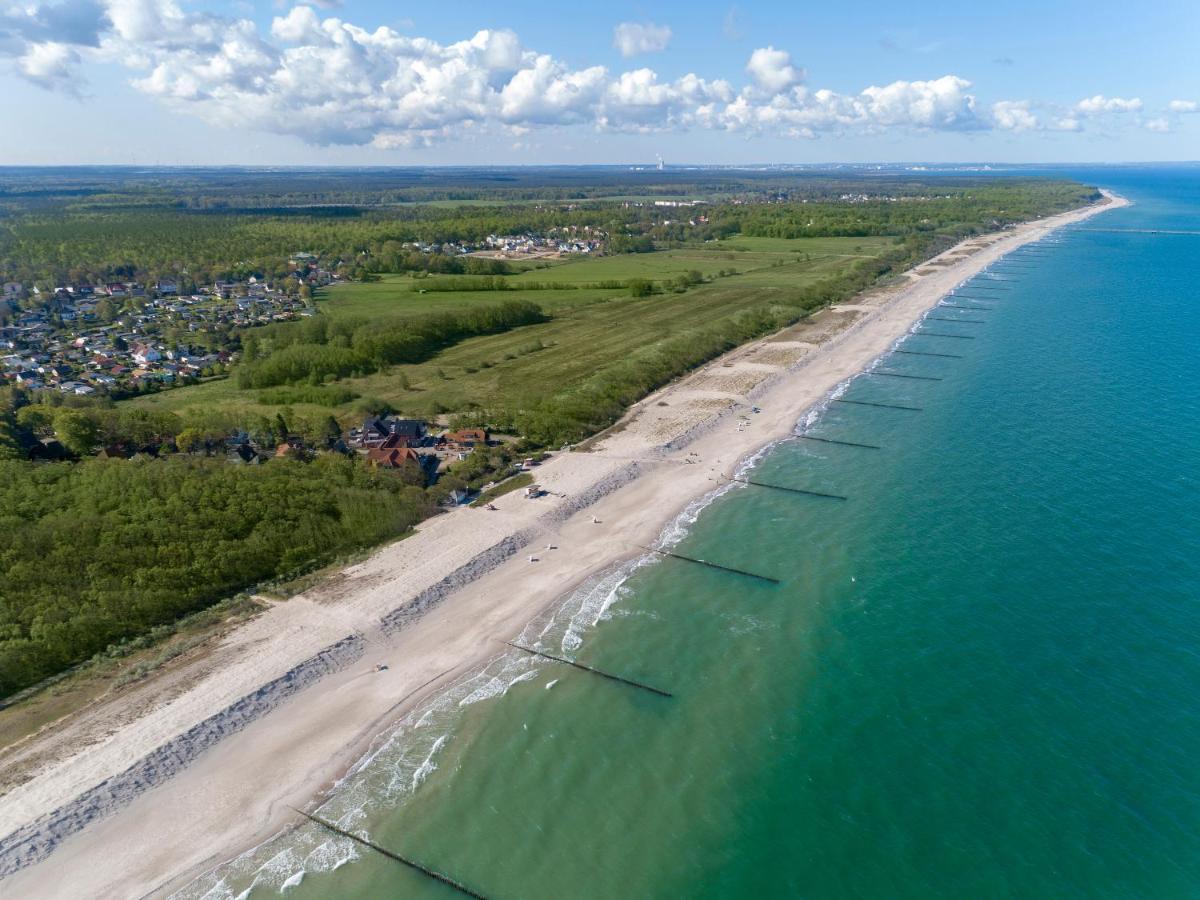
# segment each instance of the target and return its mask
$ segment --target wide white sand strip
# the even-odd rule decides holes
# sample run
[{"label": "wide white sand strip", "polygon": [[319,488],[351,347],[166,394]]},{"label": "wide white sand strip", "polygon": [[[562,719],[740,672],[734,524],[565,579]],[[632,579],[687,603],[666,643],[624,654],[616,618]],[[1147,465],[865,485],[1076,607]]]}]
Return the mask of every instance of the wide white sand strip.
[{"label": "wide white sand strip", "polygon": [[[497,500],[497,511],[461,509],[425,522],[415,535],[382,549],[306,594],[286,601],[234,632],[220,649],[221,666],[206,668],[190,688],[82,748],[61,756],[4,796],[0,808],[0,891],[21,897],[139,896],[166,888],[267,837],[292,821],[288,806],[309,804],[350,766],[369,740],[418,701],[490,658],[537,613],[597,572],[638,553],[691,501],[729,479],[739,461],[793,430],[800,415],[878,357],[951,289],[1018,247],[1125,201],[1110,195],[1105,203],[961,243],[885,292],[877,291],[803,329],[738,349],[640,403],[589,451],[560,454],[537,470],[538,482],[552,494],[535,501],[514,493]],[[532,565],[522,547],[557,545]],[[762,408],[761,414],[740,418],[751,400]]]}]

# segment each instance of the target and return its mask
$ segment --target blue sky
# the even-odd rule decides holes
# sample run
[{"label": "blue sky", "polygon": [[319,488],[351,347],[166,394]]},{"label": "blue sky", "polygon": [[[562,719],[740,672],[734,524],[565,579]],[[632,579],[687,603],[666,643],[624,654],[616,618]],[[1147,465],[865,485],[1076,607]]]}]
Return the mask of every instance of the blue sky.
[{"label": "blue sky", "polygon": [[1200,67],[1195,64],[1200,5],[1171,0],[1135,6],[1106,2],[964,4],[960,2],[798,4],[793,2],[573,4],[470,2],[397,6],[372,0],[190,2],[186,0],[0,0],[0,84],[7,114],[0,163],[353,164],[623,163],[652,161],[657,153],[677,163],[925,161],[1067,161],[1190,160],[1200,158]]}]

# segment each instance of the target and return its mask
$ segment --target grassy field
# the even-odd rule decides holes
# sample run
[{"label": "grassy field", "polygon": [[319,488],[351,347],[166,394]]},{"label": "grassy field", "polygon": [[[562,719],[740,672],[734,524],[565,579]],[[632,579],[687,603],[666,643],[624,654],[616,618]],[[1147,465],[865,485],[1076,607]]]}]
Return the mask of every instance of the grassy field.
[{"label": "grassy field", "polygon": [[[548,322],[463,341],[422,364],[399,366],[368,376],[338,382],[362,397],[384,400],[403,413],[425,417],[498,405],[519,406],[578,382],[626,358],[629,353],[690,330],[700,329],[795,289],[844,271],[859,259],[877,255],[892,243],[889,238],[843,238],[782,240],[737,238],[717,244],[654,253],[566,261],[550,268],[510,276],[514,284],[527,280],[592,282],[640,277],[662,282],[694,269],[710,280],[681,293],[669,291],[635,299],[624,289],[526,290],[416,293],[408,276],[388,276],[379,282],[338,286],[320,305],[329,316],[365,316],[377,320],[526,298],[542,306],[552,317]],[[273,416],[279,408],[258,403],[256,391],[239,390],[233,378],[144,397],[129,402],[176,411],[218,407]],[[355,400],[331,411],[349,422],[355,416]],[[322,407],[295,404],[295,412],[330,412]],[[721,269],[736,269],[739,274],[715,277]]]},{"label": "grassy field", "polygon": [[513,286],[532,283],[579,284],[581,288],[537,290],[526,293],[485,291],[421,292],[422,287],[459,276],[431,276],[415,278],[407,274],[384,275],[376,282],[335,285],[318,296],[321,309],[330,316],[399,316],[437,311],[452,311],[509,298],[531,299],[552,315],[567,307],[579,306],[625,294],[621,289],[587,287],[605,281],[626,281],[635,277],[663,283],[695,270],[710,279],[723,270],[743,274],[788,263],[810,261],[828,271],[839,268],[844,261],[877,254],[892,243],[890,238],[824,238],[791,240],[739,237],[691,248],[607,257],[575,257],[535,267],[533,263],[512,263],[525,270],[507,278]]},{"label": "grassy field", "polygon": [[[331,287],[318,297],[319,308],[330,317],[399,317],[445,311],[455,311],[474,306],[495,304],[507,299],[527,299],[538,304],[550,315],[565,307],[577,306],[625,293],[622,289],[584,289],[509,291],[438,291],[420,292],[421,285],[456,276],[431,276],[416,280],[407,275],[384,275],[379,282],[342,284]],[[551,270],[541,270],[545,279],[555,278]],[[511,276],[514,285],[521,276]]]}]

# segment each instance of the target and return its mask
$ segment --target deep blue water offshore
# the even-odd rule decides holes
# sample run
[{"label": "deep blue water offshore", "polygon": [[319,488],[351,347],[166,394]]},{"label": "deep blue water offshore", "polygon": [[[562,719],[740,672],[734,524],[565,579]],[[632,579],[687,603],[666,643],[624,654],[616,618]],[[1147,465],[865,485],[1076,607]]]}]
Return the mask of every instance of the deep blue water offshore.
[{"label": "deep blue water offshore", "polygon": [[[682,552],[777,577],[777,586],[672,560],[626,568],[528,631],[525,638],[675,692],[668,701],[558,666],[505,660],[400,727],[325,809],[381,843],[444,871],[490,898],[1192,898],[1200,896],[1200,406],[1200,234],[1141,234],[1133,228],[1200,232],[1200,168],[1060,169],[1135,201],[1017,253],[962,288],[951,302],[974,310],[940,309],[922,329],[970,339],[911,336],[901,347],[956,356],[892,355],[878,368],[942,380],[859,377],[842,396],[920,408],[916,411],[832,403],[809,427],[813,433],[882,449],[790,440],[770,450],[752,472],[756,480],[845,495],[841,502],[754,488],[733,489],[700,512],[678,545]],[[273,896],[283,884],[294,897],[453,897],[455,892],[376,855],[362,855],[314,830],[271,844],[204,881],[200,893]]]}]

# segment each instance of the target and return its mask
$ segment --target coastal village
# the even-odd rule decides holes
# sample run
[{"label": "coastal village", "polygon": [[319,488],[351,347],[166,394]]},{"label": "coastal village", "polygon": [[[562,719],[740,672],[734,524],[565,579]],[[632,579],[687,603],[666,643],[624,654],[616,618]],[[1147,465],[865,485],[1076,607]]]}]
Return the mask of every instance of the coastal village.
[{"label": "coastal village", "polygon": [[[289,277],[273,281],[252,275],[240,281],[229,280],[184,290],[180,280],[163,278],[150,282],[72,283],[49,288],[6,280],[0,289],[0,381],[34,395],[52,393],[76,397],[107,396],[117,399],[174,388],[212,377],[224,377],[239,355],[235,349],[212,349],[212,336],[315,315],[314,290],[347,280],[346,267],[339,263],[326,269],[315,254],[300,252],[289,257]],[[190,453],[223,458],[231,465],[260,465],[275,459],[310,459],[323,452],[359,457],[373,469],[396,470],[413,467],[428,484],[455,462],[465,460],[474,449],[502,444],[482,428],[449,429],[427,421],[377,415],[348,430],[331,428],[321,439],[291,433],[284,424],[263,436],[237,430],[216,441],[187,442],[166,437],[139,444],[120,442],[96,447],[95,453],[104,458],[146,458],[168,453]],[[480,243],[433,244],[414,242],[405,245],[422,253],[513,259],[600,253],[607,235],[589,228],[564,227],[549,234],[489,235]],[[29,459],[53,461],[73,456],[50,434],[24,448]],[[449,501],[465,501],[467,490],[452,490]]]},{"label": "coastal village", "polygon": [[313,315],[311,289],[336,282],[340,277],[313,264],[311,270],[298,268],[283,283],[250,276],[243,282],[222,281],[183,294],[177,280],[161,279],[151,284],[127,281],[98,284],[69,284],[46,290],[6,281],[0,311],[0,379],[30,391],[54,390],[65,394],[88,395],[99,393],[126,396],[222,372],[235,356],[232,351],[204,349],[206,336]]},{"label": "coastal village", "polygon": [[[0,384],[17,385],[28,391],[50,390],[75,395],[109,394],[120,397],[171,387],[224,372],[237,355],[234,351],[205,349],[213,342],[202,337],[315,315],[314,290],[347,280],[346,268],[340,260],[326,269],[315,254],[299,252],[290,256],[288,277],[274,281],[252,275],[241,281],[218,281],[186,291],[180,279],[162,278],[148,284],[135,281],[63,284],[49,289],[7,280],[0,287]],[[425,254],[513,259],[590,255],[603,252],[607,233],[587,226],[566,226],[543,233],[491,234],[479,242],[434,243],[410,242],[404,245]]]}]

